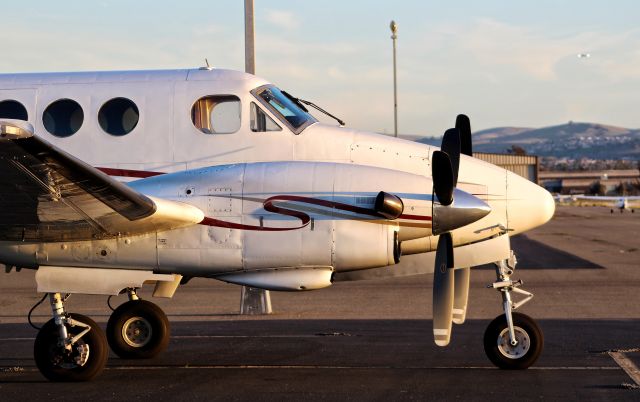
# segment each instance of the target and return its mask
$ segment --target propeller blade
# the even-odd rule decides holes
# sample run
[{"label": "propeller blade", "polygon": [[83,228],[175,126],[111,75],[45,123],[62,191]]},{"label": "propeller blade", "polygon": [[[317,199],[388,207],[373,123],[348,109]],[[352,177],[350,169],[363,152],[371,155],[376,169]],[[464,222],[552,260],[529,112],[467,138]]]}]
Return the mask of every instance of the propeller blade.
[{"label": "propeller blade", "polygon": [[445,233],[440,236],[438,243],[435,260],[434,278],[433,285],[433,330],[435,343],[439,346],[445,346],[449,344],[451,334],[454,293],[453,248],[451,233]]},{"label": "propeller blade", "polygon": [[453,128],[447,130],[444,134],[441,146],[441,151],[446,152],[450,159],[453,172],[453,183],[454,187],[456,186],[458,177],[460,155],[461,145],[461,139],[459,130],[457,128]]},{"label": "propeller blade", "polygon": [[470,277],[470,267],[466,267],[462,268],[454,269],[454,290],[453,313],[453,323],[458,324],[463,324],[466,318]]},{"label": "propeller blade", "polygon": [[452,164],[450,159],[447,153],[440,151],[434,151],[432,158],[432,173],[434,192],[440,204],[445,206],[450,205],[453,201],[453,192],[455,185]]},{"label": "propeller blade", "polygon": [[470,121],[469,117],[463,114],[459,114],[456,119],[455,127],[460,131],[461,147],[461,153],[472,157],[472,143],[471,132]]}]

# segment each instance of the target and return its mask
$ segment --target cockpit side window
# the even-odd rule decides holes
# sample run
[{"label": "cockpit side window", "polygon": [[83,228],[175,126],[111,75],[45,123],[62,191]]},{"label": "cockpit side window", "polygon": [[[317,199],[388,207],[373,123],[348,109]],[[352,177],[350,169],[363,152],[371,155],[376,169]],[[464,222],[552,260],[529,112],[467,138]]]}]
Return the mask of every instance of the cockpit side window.
[{"label": "cockpit side window", "polygon": [[316,122],[315,118],[298,106],[291,98],[286,96],[279,88],[269,85],[253,89],[251,93],[276,117],[296,134],[300,133],[308,126]]},{"label": "cockpit side window", "polygon": [[241,123],[241,113],[240,100],[237,96],[231,95],[213,95],[203,97],[194,103],[191,112],[192,121],[195,127],[206,134],[227,134],[234,133],[240,129]]},{"label": "cockpit side window", "polygon": [[251,114],[250,123],[251,131],[256,132],[282,131],[282,128],[270,117],[259,107],[253,102],[251,102]]}]

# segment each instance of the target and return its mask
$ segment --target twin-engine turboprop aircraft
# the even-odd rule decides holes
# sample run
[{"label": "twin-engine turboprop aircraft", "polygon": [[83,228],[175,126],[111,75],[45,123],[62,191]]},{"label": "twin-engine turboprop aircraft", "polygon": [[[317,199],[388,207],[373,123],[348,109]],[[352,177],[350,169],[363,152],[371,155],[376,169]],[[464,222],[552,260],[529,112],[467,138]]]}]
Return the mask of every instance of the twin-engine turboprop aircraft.
[{"label": "twin-engine turboprop aircraft", "polygon": [[[146,283],[155,284],[154,296],[169,297],[191,277],[204,277],[271,290],[294,291],[320,289],[336,281],[405,274],[395,266],[404,255],[423,254],[419,272],[434,272],[434,339],[439,346],[448,345],[453,323],[465,322],[470,268],[495,261],[497,280],[492,286],[502,294],[504,314],[492,321],[485,334],[485,350],[491,361],[501,368],[527,368],[538,358],[544,339],[533,319],[513,311],[533,296],[511,279],[515,264],[508,237],[548,222],[555,209],[550,193],[521,177],[472,157],[470,124],[465,115],[458,116],[456,127],[445,133],[441,149],[381,135],[322,124],[306,111],[305,102],[252,75],[210,68],[197,70],[0,75],[0,259],[7,269],[36,269],[37,291],[48,294],[53,316],[38,333],[34,349],[35,362],[44,376],[53,381],[89,380],[107,364],[108,344],[117,355],[127,358],[151,358],[166,348],[169,337],[168,317],[154,304],[138,298],[136,291]],[[127,294],[130,299],[115,310],[108,321],[106,335],[91,318],[64,311],[65,295],[76,293],[108,295]],[[513,292],[526,295],[519,303],[512,300]]]}]

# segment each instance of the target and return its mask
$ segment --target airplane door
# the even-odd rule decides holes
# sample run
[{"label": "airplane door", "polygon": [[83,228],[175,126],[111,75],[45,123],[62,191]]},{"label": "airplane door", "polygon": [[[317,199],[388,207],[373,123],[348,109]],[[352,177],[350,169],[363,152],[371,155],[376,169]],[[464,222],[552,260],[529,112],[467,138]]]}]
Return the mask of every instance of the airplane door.
[{"label": "airplane door", "polygon": [[36,89],[30,88],[25,88],[23,89],[0,89],[0,118],[12,118],[22,120],[23,121],[26,113],[26,120],[35,127],[35,123],[39,117],[36,116]]}]

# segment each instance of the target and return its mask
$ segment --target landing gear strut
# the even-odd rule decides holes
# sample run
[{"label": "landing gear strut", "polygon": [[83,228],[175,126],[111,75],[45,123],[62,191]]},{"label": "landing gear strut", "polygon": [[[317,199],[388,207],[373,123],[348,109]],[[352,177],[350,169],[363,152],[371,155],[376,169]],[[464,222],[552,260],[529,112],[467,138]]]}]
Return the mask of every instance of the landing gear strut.
[{"label": "landing gear strut", "polygon": [[156,305],[150,302],[139,299],[135,289],[127,289],[129,300],[117,308],[112,314],[108,321],[107,328],[107,337],[109,345],[114,352],[123,359],[146,359],[154,357],[166,349],[169,341],[170,329],[169,321],[163,311]]},{"label": "landing gear strut", "polygon": [[[498,367],[502,369],[525,369],[532,365],[538,358],[542,351],[544,342],[543,333],[533,319],[523,314],[512,312],[533,298],[533,294],[519,288],[524,283],[520,280],[512,281],[510,277],[513,273],[517,262],[512,251],[509,260],[503,260],[495,262],[497,281],[487,287],[501,291],[504,314],[493,320],[486,329],[484,336],[484,348],[489,359]],[[512,292],[525,296],[525,298],[517,302],[512,301]]]},{"label": "landing gear strut", "polygon": [[59,293],[49,294],[53,317],[39,331],[34,344],[34,359],[39,370],[46,378],[52,381],[87,381],[92,379],[104,369],[108,358],[108,351],[106,338],[104,333],[98,325],[88,317],[78,314],[69,314],[64,311],[64,300]]}]

